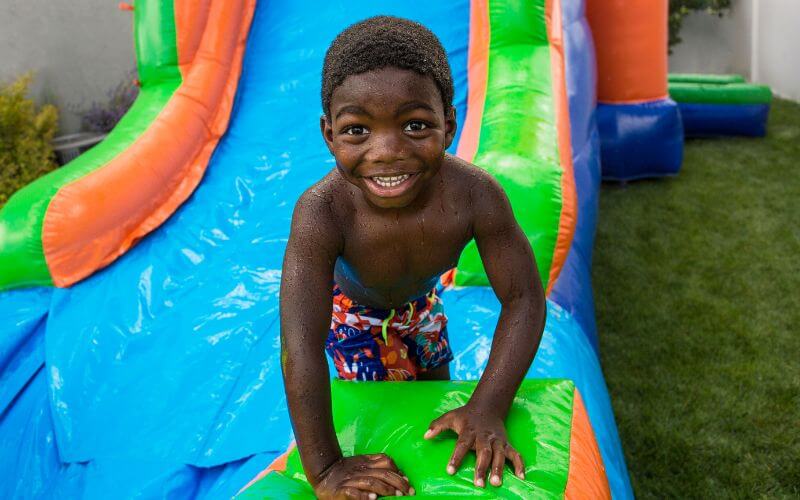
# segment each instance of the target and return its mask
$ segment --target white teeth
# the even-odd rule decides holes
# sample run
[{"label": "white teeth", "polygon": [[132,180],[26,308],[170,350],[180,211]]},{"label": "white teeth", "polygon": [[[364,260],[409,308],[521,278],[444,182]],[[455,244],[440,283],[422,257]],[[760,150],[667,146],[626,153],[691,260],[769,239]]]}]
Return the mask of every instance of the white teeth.
[{"label": "white teeth", "polygon": [[397,176],[387,176],[373,177],[373,180],[379,185],[383,187],[393,187],[398,185],[406,180],[411,176],[408,174]]}]

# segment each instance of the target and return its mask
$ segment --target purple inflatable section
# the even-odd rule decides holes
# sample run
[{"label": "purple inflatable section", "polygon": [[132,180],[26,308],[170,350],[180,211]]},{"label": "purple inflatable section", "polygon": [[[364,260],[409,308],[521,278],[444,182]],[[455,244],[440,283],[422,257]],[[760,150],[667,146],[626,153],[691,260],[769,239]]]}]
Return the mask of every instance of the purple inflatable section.
[{"label": "purple inflatable section", "polygon": [[578,203],[578,216],[573,242],[562,270],[551,291],[551,298],[574,316],[597,351],[598,344],[594,305],[591,282],[591,263],[597,217],[600,176],[599,137],[595,118],[597,73],[593,40],[585,14],[585,2],[581,0],[562,2],[563,8],[566,70],[573,156],[573,165]]}]

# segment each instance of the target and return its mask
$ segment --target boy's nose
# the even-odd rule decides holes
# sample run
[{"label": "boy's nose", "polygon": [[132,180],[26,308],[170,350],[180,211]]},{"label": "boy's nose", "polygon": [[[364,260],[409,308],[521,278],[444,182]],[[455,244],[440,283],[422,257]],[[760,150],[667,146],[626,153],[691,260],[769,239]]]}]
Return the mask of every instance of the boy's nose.
[{"label": "boy's nose", "polygon": [[367,160],[374,163],[392,163],[403,158],[405,154],[401,139],[394,134],[374,134],[367,154]]}]

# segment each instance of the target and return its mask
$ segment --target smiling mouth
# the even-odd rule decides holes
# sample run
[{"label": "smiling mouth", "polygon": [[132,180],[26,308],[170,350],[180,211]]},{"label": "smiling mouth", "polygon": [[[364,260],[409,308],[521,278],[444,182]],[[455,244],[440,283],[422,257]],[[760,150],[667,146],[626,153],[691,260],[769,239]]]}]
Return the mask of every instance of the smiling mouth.
[{"label": "smiling mouth", "polygon": [[412,186],[417,176],[416,172],[411,174],[403,174],[388,176],[372,176],[364,177],[365,182],[370,191],[375,195],[384,198],[388,198],[400,196],[407,192]]},{"label": "smiling mouth", "polygon": [[383,187],[394,187],[400,185],[412,176],[409,174],[402,174],[404,175],[392,176],[375,176],[370,178],[380,186]]}]

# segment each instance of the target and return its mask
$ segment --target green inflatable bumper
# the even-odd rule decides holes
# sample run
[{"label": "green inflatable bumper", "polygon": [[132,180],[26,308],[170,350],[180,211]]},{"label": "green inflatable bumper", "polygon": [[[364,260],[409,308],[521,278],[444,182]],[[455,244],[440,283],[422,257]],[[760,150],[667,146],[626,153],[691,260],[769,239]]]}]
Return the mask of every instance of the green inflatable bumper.
[{"label": "green inflatable bumper", "polygon": [[[455,434],[443,435],[431,441],[424,440],[423,435],[434,418],[467,402],[477,382],[394,382],[368,383],[332,381],[332,395],[335,427],[344,455],[386,453],[392,457],[416,490],[416,498],[441,497],[526,498],[562,498],[569,496],[603,498],[608,496],[607,481],[595,440],[579,395],[572,381],[527,379],[522,383],[506,422],[510,442],[522,454],[526,467],[526,480],[519,480],[507,466],[501,488],[488,485],[484,489],[473,486],[475,453],[468,455],[459,471],[453,477],[446,474],[445,468],[455,444]],[[306,480],[296,447],[286,453],[236,497],[241,499],[272,498],[313,498],[313,490]]]},{"label": "green inflatable bumper", "polygon": [[772,97],[770,86],[763,85],[749,84],[745,82],[744,78],[738,75],[711,75],[677,74],[669,76],[669,89],[670,97],[677,102],[682,103],[747,105],[754,104],[770,104]]}]

